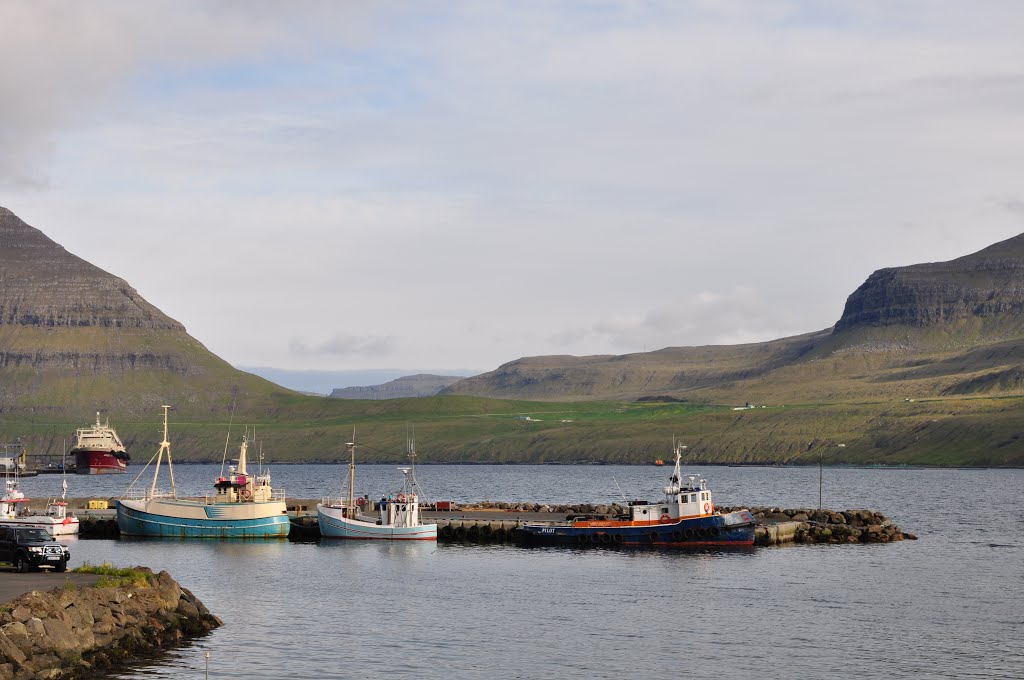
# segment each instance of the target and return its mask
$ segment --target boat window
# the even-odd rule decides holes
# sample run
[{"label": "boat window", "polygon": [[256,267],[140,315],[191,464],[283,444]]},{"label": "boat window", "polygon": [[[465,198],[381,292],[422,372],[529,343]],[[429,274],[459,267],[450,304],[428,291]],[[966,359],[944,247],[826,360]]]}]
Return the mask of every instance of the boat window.
[{"label": "boat window", "polygon": [[667,514],[669,510],[668,507],[663,507],[661,510],[662,514]]},{"label": "boat window", "polygon": [[646,510],[648,509],[644,509],[642,512],[642,514],[646,515],[648,511]]},{"label": "boat window", "polygon": [[692,494],[690,497],[690,501],[691,503],[695,503],[697,500],[697,496],[696,494]]}]

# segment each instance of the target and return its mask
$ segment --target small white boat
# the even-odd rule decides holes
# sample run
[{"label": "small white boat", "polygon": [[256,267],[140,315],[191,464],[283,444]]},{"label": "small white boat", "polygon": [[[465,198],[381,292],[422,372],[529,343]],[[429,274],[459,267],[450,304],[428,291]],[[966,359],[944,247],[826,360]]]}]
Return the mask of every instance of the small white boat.
[{"label": "small white boat", "polygon": [[17,477],[7,477],[5,488],[5,493],[0,499],[0,526],[45,529],[52,536],[77,535],[79,531],[79,520],[76,516],[67,514],[67,504],[64,500],[67,488],[66,480],[62,481],[63,491],[61,500],[54,500],[49,503],[44,514],[32,514],[28,505],[30,501],[18,488]]},{"label": "small white boat", "polygon": [[402,490],[383,497],[375,506],[371,514],[363,514],[364,507],[368,510],[368,498],[354,498],[355,478],[355,438],[353,433],[353,441],[346,444],[352,457],[349,465],[348,498],[336,500],[326,499],[317,506],[319,526],[322,537],[355,540],[412,540],[437,541],[437,524],[422,524],[420,513],[420,495],[414,472],[415,446],[410,442],[410,457],[414,460],[411,466],[398,468],[403,474]]},{"label": "small white boat", "polygon": [[[247,441],[243,438],[237,467],[232,465],[228,475],[218,477],[213,495],[195,499],[178,498],[174,481],[167,422],[169,406],[164,406],[164,438],[155,457],[156,461],[152,485],[145,491],[132,494],[132,486],[117,503],[117,522],[122,535],[173,538],[209,538],[218,539],[241,538],[287,538],[290,528],[283,489],[272,489],[269,472],[263,471],[252,476],[247,469]],[[166,454],[171,484],[171,492],[157,490],[157,484],[162,458]]]}]

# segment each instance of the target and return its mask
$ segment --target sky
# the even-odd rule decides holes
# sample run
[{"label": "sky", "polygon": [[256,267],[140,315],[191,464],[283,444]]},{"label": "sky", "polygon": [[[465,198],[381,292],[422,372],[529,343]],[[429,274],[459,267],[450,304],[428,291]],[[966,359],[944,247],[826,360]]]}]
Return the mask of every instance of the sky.
[{"label": "sky", "polygon": [[874,269],[955,258],[1024,231],[1024,3],[989,1],[642,1],[190,2],[23,2],[0,0],[0,155],[0,203],[77,255],[124,279],[222,358],[236,365],[295,371],[370,372],[381,369],[481,372],[523,356],[621,354],[675,346],[755,342],[827,328],[840,317],[846,298]]}]

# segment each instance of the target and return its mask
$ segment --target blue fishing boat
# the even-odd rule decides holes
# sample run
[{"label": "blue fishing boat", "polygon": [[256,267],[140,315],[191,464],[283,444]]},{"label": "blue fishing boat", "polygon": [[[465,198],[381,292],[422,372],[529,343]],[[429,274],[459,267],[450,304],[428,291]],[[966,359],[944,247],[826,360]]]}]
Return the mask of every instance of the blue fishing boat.
[{"label": "blue fishing boat", "polygon": [[[284,491],[272,488],[269,471],[262,470],[253,476],[247,471],[247,440],[243,437],[237,466],[230,466],[228,474],[221,476],[215,481],[213,494],[200,498],[178,498],[175,485],[168,438],[168,406],[164,406],[164,438],[158,451],[152,484],[148,490],[133,493],[132,486],[117,503],[117,522],[122,535],[147,537],[220,539],[287,538],[290,528]],[[170,492],[156,489],[160,468],[165,455],[171,484]]]},{"label": "blue fishing boat", "polygon": [[527,545],[609,546],[676,548],[738,547],[753,546],[755,521],[750,511],[744,510],[723,514],[716,511],[710,490],[705,480],[694,474],[683,476],[681,468],[683,446],[676,446],[675,467],[668,486],[664,487],[665,499],[661,502],[631,501],[625,514],[611,518],[575,518],[566,522],[526,524],[517,530],[518,540]]}]

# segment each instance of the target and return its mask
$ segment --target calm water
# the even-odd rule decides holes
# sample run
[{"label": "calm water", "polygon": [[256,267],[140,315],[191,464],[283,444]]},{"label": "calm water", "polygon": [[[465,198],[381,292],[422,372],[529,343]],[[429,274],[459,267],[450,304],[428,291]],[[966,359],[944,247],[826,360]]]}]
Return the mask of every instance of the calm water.
[{"label": "calm water", "polygon": [[[140,564],[168,570],[225,621],[226,626],[191,646],[118,678],[204,678],[203,651],[211,651],[210,678],[640,678],[709,676],[728,678],[1024,678],[1024,518],[1021,513],[1024,471],[825,469],[825,505],[833,508],[868,507],[884,512],[922,540],[885,545],[798,546],[725,553],[681,553],[357,543],[292,544],[72,541],[73,562]],[[657,498],[669,469],[608,466],[422,466],[417,473],[431,498],[461,500],[612,501],[621,496]],[[818,505],[817,469],[702,467],[719,504]],[[275,483],[294,497],[316,498],[337,491],[341,469],[329,466],[274,467]],[[116,496],[134,475],[69,479],[72,496]],[[360,466],[356,488],[374,496],[393,487],[397,474],[392,466]],[[208,488],[216,466],[176,467],[179,488],[195,494]],[[21,483],[27,494],[42,496],[59,489],[59,477],[38,477]]]}]

